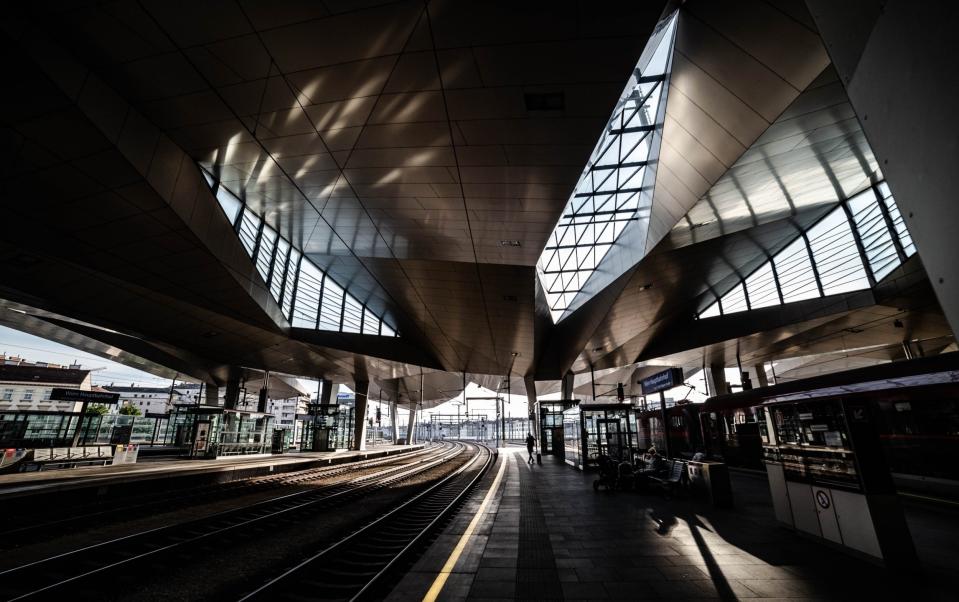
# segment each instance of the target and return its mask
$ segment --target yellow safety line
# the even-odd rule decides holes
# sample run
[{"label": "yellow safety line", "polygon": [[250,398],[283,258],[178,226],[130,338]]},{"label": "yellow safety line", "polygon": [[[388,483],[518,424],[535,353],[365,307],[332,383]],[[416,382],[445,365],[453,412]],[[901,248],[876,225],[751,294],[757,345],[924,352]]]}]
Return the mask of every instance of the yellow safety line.
[{"label": "yellow safety line", "polygon": [[466,530],[461,537],[423,599],[424,602],[435,602],[446,583],[455,565],[460,557],[486,509],[496,492],[503,477],[509,456],[504,455],[496,478]]}]

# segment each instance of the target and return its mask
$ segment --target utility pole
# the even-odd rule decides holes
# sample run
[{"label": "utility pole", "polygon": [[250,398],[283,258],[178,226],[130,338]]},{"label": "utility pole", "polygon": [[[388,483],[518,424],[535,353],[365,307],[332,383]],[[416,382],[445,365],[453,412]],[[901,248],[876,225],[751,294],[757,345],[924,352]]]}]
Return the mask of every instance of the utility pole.
[{"label": "utility pole", "polygon": [[506,442],[506,405],[509,401],[511,393],[511,385],[509,375],[507,375],[507,395],[506,399],[502,403],[502,407],[503,411],[501,415],[501,419],[503,434],[503,443],[505,448]]}]

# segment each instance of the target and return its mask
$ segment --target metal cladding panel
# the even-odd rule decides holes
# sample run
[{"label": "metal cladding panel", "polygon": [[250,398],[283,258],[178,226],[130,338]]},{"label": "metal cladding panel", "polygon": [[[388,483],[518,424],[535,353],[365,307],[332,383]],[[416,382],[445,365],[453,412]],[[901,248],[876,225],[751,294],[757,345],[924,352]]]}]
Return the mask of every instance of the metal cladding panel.
[{"label": "metal cladding panel", "polygon": [[[411,280],[411,262],[532,266],[570,192],[593,140],[663,5],[616,6],[617,19],[609,19],[612,5],[528,7],[504,3],[443,3],[402,2],[347,11],[279,5],[269,14],[255,6],[231,5],[213,22],[154,2],[86,11],[38,9],[46,29],[196,160],[205,166],[287,239],[332,273],[352,293],[411,334],[420,328],[446,367],[496,372],[505,370],[516,356],[518,369],[532,362],[532,304],[503,299],[530,296],[532,281],[514,270],[462,268],[473,280],[468,292],[454,278],[452,287]],[[540,109],[529,96],[558,95],[560,104]],[[452,307],[446,297],[449,290],[462,290],[469,299]],[[449,317],[455,308],[465,310],[462,320]],[[444,265],[434,265],[436,274],[449,274]],[[396,264],[381,275],[383,261]]]},{"label": "metal cladding panel", "polygon": [[664,244],[675,247],[750,228],[766,222],[794,215],[805,210],[832,206],[841,199],[848,198],[880,177],[878,164],[864,136],[835,72],[829,67],[805,90],[688,212],[687,217],[672,229]]},{"label": "metal cladding panel", "polygon": [[875,558],[883,558],[877,536],[873,518],[865,495],[837,490],[830,490],[831,497],[835,507],[835,513],[842,544]]}]

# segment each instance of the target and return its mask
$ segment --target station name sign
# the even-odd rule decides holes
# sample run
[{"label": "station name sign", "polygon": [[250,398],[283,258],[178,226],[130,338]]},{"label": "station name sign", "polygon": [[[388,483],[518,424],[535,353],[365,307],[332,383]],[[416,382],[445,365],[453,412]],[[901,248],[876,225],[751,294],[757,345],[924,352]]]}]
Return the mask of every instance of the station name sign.
[{"label": "station name sign", "polygon": [[680,385],[683,383],[683,373],[682,368],[670,368],[670,369],[654,374],[639,381],[644,395],[646,395],[667,390]]},{"label": "station name sign", "polygon": [[77,389],[53,388],[51,392],[51,399],[58,401],[91,402],[113,404],[119,402],[119,393],[114,393],[82,390]]}]

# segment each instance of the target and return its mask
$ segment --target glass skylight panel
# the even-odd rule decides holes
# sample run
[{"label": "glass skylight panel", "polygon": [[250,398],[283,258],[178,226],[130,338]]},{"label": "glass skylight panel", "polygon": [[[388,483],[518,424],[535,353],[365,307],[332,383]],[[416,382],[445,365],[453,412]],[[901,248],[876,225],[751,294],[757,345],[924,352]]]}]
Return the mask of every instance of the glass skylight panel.
[{"label": "glass skylight panel", "polygon": [[[351,332],[376,335],[381,333],[385,336],[399,336],[395,329],[388,326],[334,282],[299,250],[267,224],[263,223],[262,218],[245,206],[242,200],[221,185],[207,169],[201,167],[201,173],[211,188],[231,225],[238,227],[237,234],[244,248],[268,287],[271,295],[281,306],[282,311],[294,327],[313,328],[338,331],[343,327],[344,296],[349,299],[349,327]],[[236,226],[237,217],[241,222]]]},{"label": "glass skylight panel", "polygon": [[746,279],[746,288],[748,293],[750,308],[754,309],[776,305],[780,304],[780,301],[771,262],[766,262]]},{"label": "glass skylight panel", "polygon": [[342,331],[352,333],[360,333],[362,316],[364,308],[353,296],[347,293],[343,309],[343,318]]},{"label": "glass skylight panel", "polygon": [[379,319],[371,312],[364,307],[362,333],[375,335],[379,334]]},{"label": "glass skylight panel", "polygon": [[276,247],[276,254],[272,270],[271,281],[271,293],[275,300],[279,301],[283,290],[283,286],[286,273],[286,264],[289,257],[291,245],[283,238],[279,238]]},{"label": "glass skylight panel", "polygon": [[653,131],[662,124],[656,122],[666,95],[667,86],[665,82],[671,54],[675,21],[674,16],[655,38],[656,45],[651,54],[649,46],[643,53],[645,65],[638,66],[604,130],[537,264],[537,271],[545,292],[553,321],[559,321],[629,223],[636,220],[647,164],[651,159]]},{"label": "glass skylight panel", "polygon": [[[227,218],[231,224],[235,224],[238,215],[243,207],[243,203],[232,193],[223,187],[219,185],[216,190],[216,197]],[[204,170],[203,174],[210,181],[211,177]]]},{"label": "glass skylight panel", "polygon": [[746,299],[745,290],[741,281],[730,291],[721,298],[723,314],[728,314],[749,310]]},{"label": "glass skylight panel", "polygon": [[319,329],[324,330],[340,331],[343,306],[343,300],[344,290],[327,276],[324,286],[324,290],[319,325]]},{"label": "glass skylight panel", "polygon": [[889,188],[885,181],[878,184],[877,189],[882,197],[886,208],[900,241],[904,253],[906,257],[910,257],[916,252],[916,248],[912,239],[908,231],[901,213],[892,196]]},{"label": "glass skylight panel", "polygon": [[271,263],[277,240],[277,232],[267,225],[263,225],[256,262],[256,266],[258,271],[265,281],[269,278]]},{"label": "glass skylight panel", "polygon": [[773,258],[779,279],[783,301],[787,303],[807,299],[818,297],[819,293],[806,245],[804,238],[800,236]]},{"label": "glass skylight panel", "polygon": [[849,199],[848,204],[870,268],[876,281],[880,281],[901,263],[899,259],[892,236],[887,227],[885,218],[879,204],[875,191],[871,188]]},{"label": "glass skylight panel", "polygon": [[896,246],[897,236],[908,256],[916,251],[902,218],[885,182],[880,183],[844,201],[774,256],[771,262],[766,262],[697,316],[703,318],[768,306],[866,289],[870,286],[867,268],[878,283],[901,263],[901,256]]},{"label": "glass skylight panel", "polygon": [[808,232],[809,245],[815,261],[824,295],[836,294],[869,288],[869,283],[849,222],[843,209],[839,207],[833,211],[811,228]]},{"label": "glass skylight panel", "polygon": [[244,208],[239,233],[240,240],[247,252],[248,256],[252,257],[256,246],[256,242],[261,222],[260,218],[248,208]]},{"label": "glass skylight panel", "polygon": [[310,328],[315,330],[317,323],[317,318],[323,274],[311,261],[301,261],[291,323],[293,327]]},{"label": "glass skylight panel", "polygon": [[717,300],[703,311],[703,312],[699,314],[699,318],[706,318],[713,317],[721,315],[720,304],[718,300]]}]

